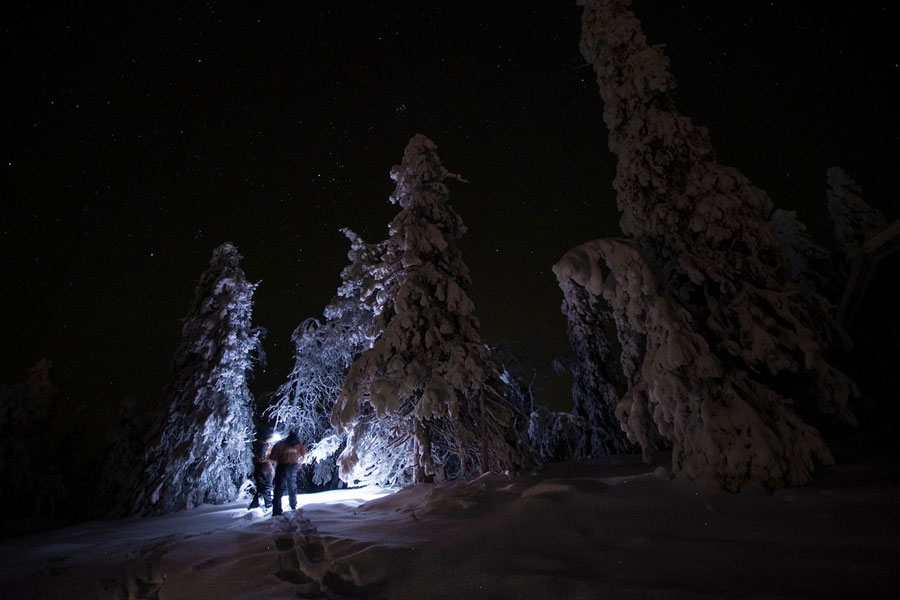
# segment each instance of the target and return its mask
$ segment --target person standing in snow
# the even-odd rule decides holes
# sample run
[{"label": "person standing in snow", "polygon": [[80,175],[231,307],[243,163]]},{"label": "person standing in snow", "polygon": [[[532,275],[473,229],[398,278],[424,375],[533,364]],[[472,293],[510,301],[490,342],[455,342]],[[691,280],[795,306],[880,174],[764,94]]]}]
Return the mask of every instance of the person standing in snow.
[{"label": "person standing in snow", "polygon": [[275,496],[274,495],[273,517],[282,514],[282,497],[287,490],[291,510],[295,510],[297,502],[296,498],[297,490],[297,475],[299,463],[307,451],[306,447],[301,443],[296,431],[291,431],[287,438],[275,444],[270,453],[270,460],[276,464],[274,480]]},{"label": "person standing in snow", "polygon": [[254,449],[254,470],[253,474],[256,490],[248,509],[258,508],[261,495],[266,509],[272,506],[273,481],[275,473],[274,463],[270,459],[270,455],[273,445],[272,431],[264,428],[260,433],[260,438],[256,443]]}]

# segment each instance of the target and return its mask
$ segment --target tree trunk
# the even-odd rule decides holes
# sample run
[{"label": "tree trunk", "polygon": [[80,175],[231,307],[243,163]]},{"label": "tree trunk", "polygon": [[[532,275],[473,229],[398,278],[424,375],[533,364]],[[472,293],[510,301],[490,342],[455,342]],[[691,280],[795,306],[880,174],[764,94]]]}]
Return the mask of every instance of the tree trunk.
[{"label": "tree trunk", "polygon": [[416,468],[415,483],[432,483],[434,480],[434,469],[431,448],[430,431],[424,422],[416,420],[416,450],[417,454],[416,459]]}]

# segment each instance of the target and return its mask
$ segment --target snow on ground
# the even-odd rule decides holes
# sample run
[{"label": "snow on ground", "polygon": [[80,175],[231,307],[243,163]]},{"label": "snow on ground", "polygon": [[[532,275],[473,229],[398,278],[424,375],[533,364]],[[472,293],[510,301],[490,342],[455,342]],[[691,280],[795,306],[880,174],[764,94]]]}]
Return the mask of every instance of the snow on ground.
[{"label": "snow on ground", "polygon": [[164,517],[89,523],[0,543],[0,595],[4,598],[238,599],[309,598],[693,598],[893,598],[900,586],[900,480],[897,469],[859,461],[824,470],[812,486],[765,495],[760,493],[725,494],[703,484],[669,481],[663,469],[641,464],[636,457],[616,457],[585,464],[550,464],[539,473],[511,480],[496,473],[448,485],[418,485],[390,494],[390,490],[346,490],[302,496],[302,509],[274,519],[242,505],[209,506]]}]

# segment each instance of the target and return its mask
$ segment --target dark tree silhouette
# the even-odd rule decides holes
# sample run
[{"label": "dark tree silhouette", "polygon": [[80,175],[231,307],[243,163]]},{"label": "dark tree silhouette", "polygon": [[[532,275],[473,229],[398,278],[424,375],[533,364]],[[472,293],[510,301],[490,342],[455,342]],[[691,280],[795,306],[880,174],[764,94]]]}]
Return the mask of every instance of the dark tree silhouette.
[{"label": "dark tree silhouette", "polygon": [[584,0],[581,49],[597,75],[611,147],[619,159],[614,182],[623,231],[630,239],[597,240],[575,248],[554,267],[559,281],[572,281],[608,302],[616,323],[627,389],[616,405],[616,414],[629,436],[649,455],[661,440],[672,445],[672,470],[686,477],[712,476],[729,491],[752,485],[775,488],[809,482],[816,464],[833,461],[821,434],[803,417],[820,412],[853,423],[849,403],[856,387],[822,357],[828,346],[839,340],[825,299],[788,281],[784,253],[768,221],[774,208],[767,194],[750,183],[739,171],[718,163],[706,130],[678,113],[674,100],[675,81],[660,47],[649,45],[627,0]]},{"label": "dark tree silhouette", "polygon": [[129,504],[133,489],[142,476],[142,457],[146,449],[147,423],[137,411],[135,399],[131,397],[125,397],[120,404],[116,420],[107,433],[105,446],[103,450],[100,465],[91,513],[98,516],[113,517],[125,516],[132,509]]},{"label": "dark tree silhouette", "polygon": [[[22,512],[28,515],[53,516],[67,491],[66,481],[55,459],[59,444],[57,440],[51,439],[49,431],[57,405],[58,389],[50,377],[51,361],[45,358],[29,368],[26,381],[12,385],[0,385],[0,456],[0,507],[13,513]],[[72,449],[68,448],[68,457],[72,457]]]}]

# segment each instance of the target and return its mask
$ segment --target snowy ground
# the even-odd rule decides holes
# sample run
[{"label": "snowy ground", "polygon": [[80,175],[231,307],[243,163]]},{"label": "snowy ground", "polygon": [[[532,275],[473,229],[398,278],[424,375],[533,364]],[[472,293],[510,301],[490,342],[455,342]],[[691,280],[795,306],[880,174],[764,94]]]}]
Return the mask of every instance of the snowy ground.
[{"label": "snowy ground", "polygon": [[550,465],[539,473],[512,481],[492,473],[469,482],[441,486],[421,485],[389,495],[387,490],[350,490],[303,496],[303,508],[274,519],[240,505],[210,506],[165,517],[90,523],[3,542],[0,546],[0,598],[129,598],[188,599],[359,598],[858,598],[894,598],[900,587],[900,482],[897,469],[858,461],[823,471],[814,486],[767,495],[750,493],[730,496],[702,485],[673,482],[630,456],[584,464]]}]

